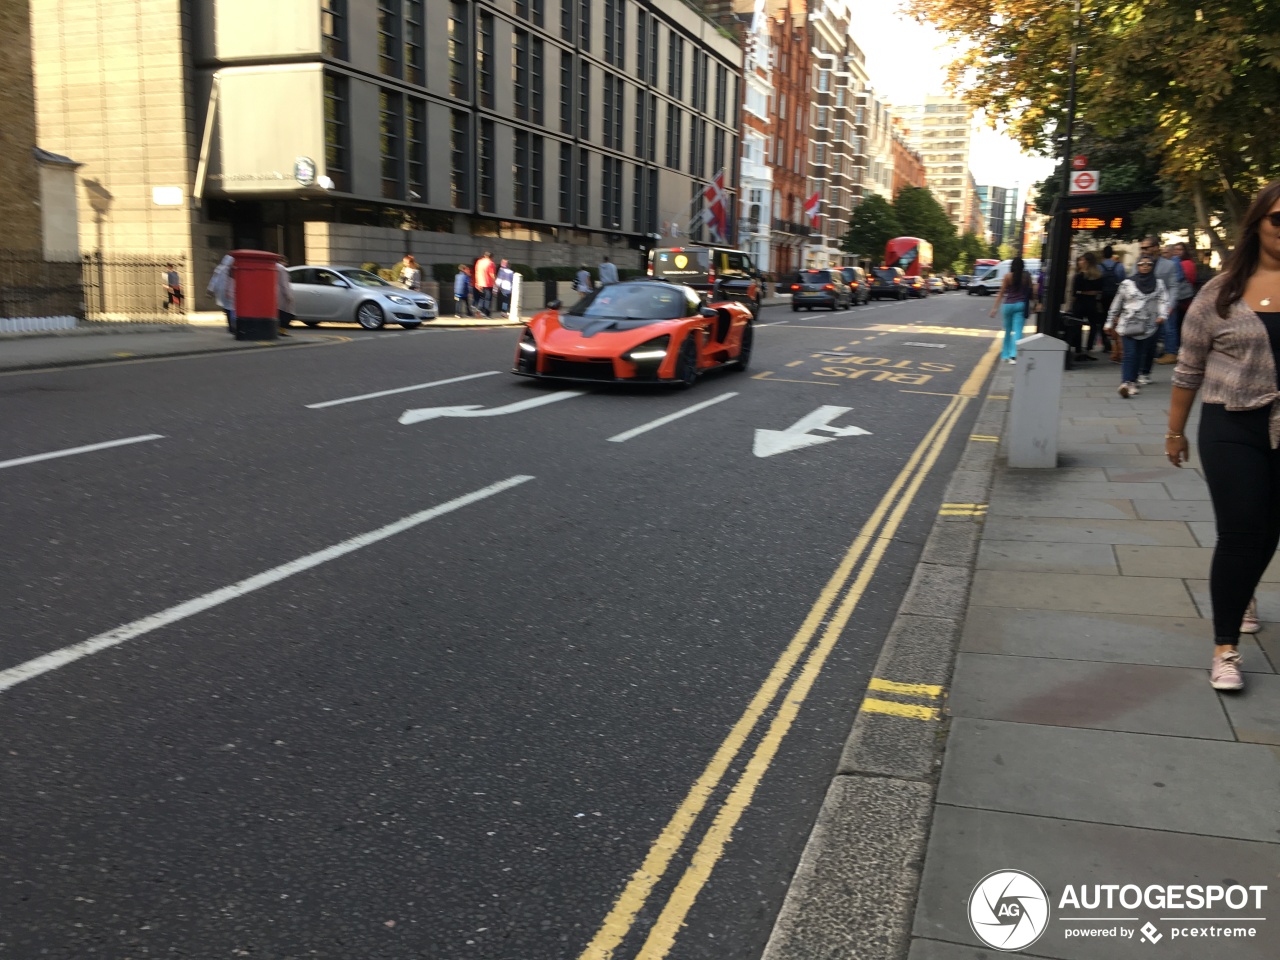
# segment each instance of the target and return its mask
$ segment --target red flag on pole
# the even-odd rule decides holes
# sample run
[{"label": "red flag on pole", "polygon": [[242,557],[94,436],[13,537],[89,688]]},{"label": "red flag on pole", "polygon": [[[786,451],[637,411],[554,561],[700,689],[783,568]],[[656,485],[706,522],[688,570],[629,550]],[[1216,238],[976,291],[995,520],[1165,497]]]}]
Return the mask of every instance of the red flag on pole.
[{"label": "red flag on pole", "polygon": [[803,206],[804,212],[808,218],[812,227],[818,227],[818,222],[821,190],[813,192],[813,195],[806,200]]}]

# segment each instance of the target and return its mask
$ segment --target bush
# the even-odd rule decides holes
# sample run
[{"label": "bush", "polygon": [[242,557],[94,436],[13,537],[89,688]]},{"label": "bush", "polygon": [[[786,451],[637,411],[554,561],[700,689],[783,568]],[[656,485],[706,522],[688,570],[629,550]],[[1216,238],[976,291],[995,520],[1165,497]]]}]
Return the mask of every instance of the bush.
[{"label": "bush", "polygon": [[451,283],[457,272],[458,265],[455,261],[451,263],[436,263],[432,264],[430,269],[432,278],[439,283]]},{"label": "bush", "polygon": [[511,263],[509,266],[514,272],[520,275],[525,283],[531,282],[537,279],[537,271],[532,267],[526,264]]},{"label": "bush", "polygon": [[371,262],[365,262],[360,265],[361,269],[379,276],[380,268],[378,264],[370,261]]},{"label": "bush", "polygon": [[547,266],[538,268],[536,278],[545,281],[574,281],[579,268],[572,266]]}]

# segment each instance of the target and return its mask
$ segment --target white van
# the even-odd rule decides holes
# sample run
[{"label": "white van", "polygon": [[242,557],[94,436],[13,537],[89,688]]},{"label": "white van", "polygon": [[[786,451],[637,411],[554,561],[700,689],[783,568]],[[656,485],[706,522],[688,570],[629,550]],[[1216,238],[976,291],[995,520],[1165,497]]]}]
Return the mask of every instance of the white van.
[{"label": "white van", "polygon": [[[967,289],[968,295],[991,295],[997,293],[1004,278],[1011,270],[1012,260],[1005,260],[995,265],[982,268],[972,278]],[[1025,259],[1025,268],[1032,278],[1033,283],[1038,279],[1041,269],[1041,259]]]}]

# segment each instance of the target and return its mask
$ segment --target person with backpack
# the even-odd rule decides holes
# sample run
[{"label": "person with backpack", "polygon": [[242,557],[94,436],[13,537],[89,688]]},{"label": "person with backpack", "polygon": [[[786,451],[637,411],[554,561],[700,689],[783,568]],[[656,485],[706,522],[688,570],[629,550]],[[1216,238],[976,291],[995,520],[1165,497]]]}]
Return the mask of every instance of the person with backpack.
[{"label": "person with backpack", "polygon": [[[1103,258],[1099,266],[1102,276],[1102,287],[1100,297],[1100,311],[1103,317],[1108,316],[1120,284],[1126,279],[1125,269],[1119,255],[1110,244],[1103,248]],[[1103,333],[1103,350],[1110,350],[1112,362],[1121,362],[1122,343],[1119,337],[1106,338],[1105,327]]]},{"label": "person with backpack", "polygon": [[1156,333],[1168,316],[1170,305],[1169,293],[1164,283],[1155,277],[1156,258],[1144,253],[1139,259],[1135,276],[1122,282],[1108,313],[1106,329],[1115,331],[1122,340],[1123,348],[1122,382],[1118,391],[1122,398],[1136,397],[1139,393],[1139,387],[1150,382],[1149,376],[1156,342]]}]

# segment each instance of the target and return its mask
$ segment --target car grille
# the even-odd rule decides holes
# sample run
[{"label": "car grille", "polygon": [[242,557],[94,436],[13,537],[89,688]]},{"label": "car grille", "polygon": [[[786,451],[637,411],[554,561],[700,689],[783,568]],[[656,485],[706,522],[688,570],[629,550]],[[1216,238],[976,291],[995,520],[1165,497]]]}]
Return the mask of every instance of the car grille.
[{"label": "car grille", "polygon": [[594,359],[581,361],[564,359],[559,357],[546,357],[546,373],[551,376],[590,380],[611,381],[616,379],[612,359]]}]

